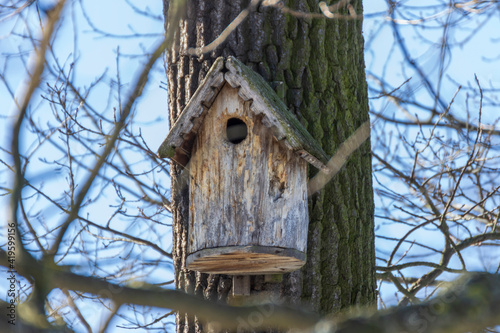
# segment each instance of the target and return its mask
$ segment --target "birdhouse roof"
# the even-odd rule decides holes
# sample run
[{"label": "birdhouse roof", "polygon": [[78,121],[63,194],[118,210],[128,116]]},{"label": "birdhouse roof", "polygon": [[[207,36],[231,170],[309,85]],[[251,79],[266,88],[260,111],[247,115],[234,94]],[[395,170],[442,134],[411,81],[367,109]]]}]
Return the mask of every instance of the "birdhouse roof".
[{"label": "birdhouse roof", "polygon": [[215,62],[182,112],[159,149],[159,157],[164,158],[168,157],[179,163],[184,165],[188,162],[195,137],[209,108],[211,107],[223,85],[227,83],[234,88],[238,88],[238,95],[245,101],[251,101],[250,110],[256,115],[263,114],[262,123],[272,131],[275,138],[318,169],[325,169],[328,160],[327,156],[318,143],[290,111],[265,80],[255,72],[233,57],[224,58],[219,57]]}]

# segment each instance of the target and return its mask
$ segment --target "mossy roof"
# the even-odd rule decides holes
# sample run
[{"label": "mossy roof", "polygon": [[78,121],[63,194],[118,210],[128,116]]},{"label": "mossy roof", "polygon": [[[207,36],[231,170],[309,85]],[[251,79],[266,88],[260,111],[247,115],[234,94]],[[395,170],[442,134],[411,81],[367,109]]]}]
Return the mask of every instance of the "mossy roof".
[{"label": "mossy roof", "polygon": [[220,90],[226,82],[234,88],[239,88],[238,94],[244,100],[253,100],[250,107],[254,114],[264,114],[263,124],[272,131],[275,138],[279,141],[283,141],[288,148],[294,151],[311,164],[320,169],[326,168],[328,158],[318,143],[290,111],[265,80],[258,74],[234,57],[223,58],[221,57],[216,60],[207,74],[171,129],[167,137],[159,148],[159,157],[164,158],[170,158],[183,165],[187,164],[192,147],[194,139],[206,113],[212,104]]}]

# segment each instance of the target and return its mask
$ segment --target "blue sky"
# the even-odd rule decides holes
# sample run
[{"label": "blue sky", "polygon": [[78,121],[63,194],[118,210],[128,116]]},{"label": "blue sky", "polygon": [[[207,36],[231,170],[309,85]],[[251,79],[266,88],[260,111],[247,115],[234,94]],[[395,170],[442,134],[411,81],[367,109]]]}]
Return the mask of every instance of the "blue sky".
[{"label": "blue sky", "polygon": [[[92,92],[88,97],[90,103],[98,108],[104,114],[110,115],[113,111],[112,106],[120,103],[116,91],[110,95],[108,86],[116,87],[118,71],[124,98],[143,60],[139,55],[150,49],[163,33],[162,2],[158,0],[139,1],[141,9],[147,9],[155,18],[139,16],[123,1],[89,0],[80,2],[72,2],[66,9],[63,22],[54,44],[54,55],[49,55],[49,60],[57,59],[68,72],[74,61],[73,78],[81,87],[89,87],[106,71],[101,88]],[[450,75],[443,83],[443,99],[449,101],[457,89],[457,82],[474,84],[474,75],[477,75],[483,87],[500,86],[500,69],[498,60],[500,49],[493,41],[500,39],[499,18],[494,16],[463,46],[454,48],[447,70]],[[162,62],[158,60],[144,94],[136,104],[134,131],[141,131],[147,145],[153,150],[158,147],[168,132],[167,111],[167,93],[162,82],[166,81]],[[393,34],[387,25],[374,36],[374,29],[387,20],[382,15],[365,20],[365,39],[370,48],[366,53],[367,72],[381,75],[387,66],[387,77],[396,87],[406,79],[399,51],[392,48]],[[30,63],[29,56],[7,58],[8,54],[24,52],[32,47],[12,32],[13,26],[17,32],[26,32],[21,21],[14,19],[4,19],[0,12],[0,66],[10,87],[18,94],[22,91],[23,83],[26,78],[26,63]],[[436,59],[439,55],[440,34],[431,28],[424,32],[429,43],[422,43],[421,35],[417,35],[410,25],[401,28],[413,56],[425,63],[423,67],[431,81],[435,83],[437,79]],[[5,85],[0,82],[0,145],[4,147],[8,144],[10,129],[15,111],[15,106]],[[34,117],[42,123],[51,110],[42,103],[37,91],[32,102]],[[115,202],[99,205],[99,212],[89,211],[91,217],[105,220],[115,211]],[[64,179],[60,179],[55,175],[48,176],[42,169],[34,169],[34,176],[47,177],[55,193],[66,184]],[[386,9],[386,1],[365,1],[365,13],[376,13]],[[479,24],[480,20],[472,18],[464,27],[463,31],[454,33],[453,38],[460,41]],[[391,225],[387,227],[379,221],[379,232],[389,235],[399,235],[401,231]],[[499,116],[498,109],[485,107],[484,120],[492,122]],[[417,77],[410,83],[416,96],[426,101]],[[82,12],[82,4],[94,26],[112,35],[105,36],[92,30]],[[383,101],[372,101],[371,108],[385,108],[388,115],[396,111],[393,107],[385,105]],[[465,95],[460,95],[456,101],[458,115],[465,109]],[[33,28],[36,24],[36,16],[32,7],[26,19]],[[146,279],[150,282],[161,281],[164,277],[152,276],[141,276],[141,280]],[[101,313],[95,313],[90,317],[96,326],[101,319]],[[55,223],[59,221],[58,212],[49,212],[46,218],[53,218]],[[7,197],[0,197],[0,206],[7,206]],[[11,177],[10,173],[0,169],[0,177]],[[86,312],[90,315],[94,307],[85,304]],[[135,33],[148,35],[139,37],[125,37]],[[1,150],[0,158],[8,160],[7,154]],[[417,2],[420,7],[435,1]],[[386,243],[378,240],[377,244],[382,249]],[[112,332],[129,331],[125,329],[116,329]],[[47,151],[45,156],[50,158],[52,151]],[[117,65],[118,49],[121,56]],[[30,147],[31,142],[25,142],[25,147]],[[493,62],[486,59],[498,59]]]}]

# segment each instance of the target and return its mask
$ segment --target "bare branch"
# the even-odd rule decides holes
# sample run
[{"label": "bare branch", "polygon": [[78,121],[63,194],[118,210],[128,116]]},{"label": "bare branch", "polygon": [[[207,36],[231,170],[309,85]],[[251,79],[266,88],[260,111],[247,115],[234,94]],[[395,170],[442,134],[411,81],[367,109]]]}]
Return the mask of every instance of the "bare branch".
[{"label": "bare branch", "polygon": [[308,194],[309,196],[315,193],[325,186],[340,170],[347,160],[349,156],[363,144],[370,136],[370,122],[366,121],[344,142],[339,147],[337,151],[329,161],[327,165],[328,172],[322,170],[308,182]]},{"label": "bare branch", "polygon": [[72,221],[74,221],[78,216],[78,212],[86,196],[102,166],[114,148],[120,133],[124,127],[134,104],[141,95],[145,86],[152,67],[158,58],[160,57],[167,46],[167,40],[162,40],[154,50],[144,66],[133,87],[134,87],[123,109],[111,135],[110,135],[105,148],[99,159],[94,166],[91,173],[87,178],[76,197],[74,204],[68,216],[62,225],[54,243],[49,251],[50,255],[55,255],[66,232]]},{"label": "bare branch", "polygon": [[254,11],[262,0],[252,0],[248,6],[248,7],[241,11],[238,15],[221,33],[216,39],[209,44],[205,46],[197,48],[189,48],[186,52],[190,55],[194,55],[199,56],[205,53],[210,52],[214,50],[225,41],[230,34],[243,22],[252,11]]}]

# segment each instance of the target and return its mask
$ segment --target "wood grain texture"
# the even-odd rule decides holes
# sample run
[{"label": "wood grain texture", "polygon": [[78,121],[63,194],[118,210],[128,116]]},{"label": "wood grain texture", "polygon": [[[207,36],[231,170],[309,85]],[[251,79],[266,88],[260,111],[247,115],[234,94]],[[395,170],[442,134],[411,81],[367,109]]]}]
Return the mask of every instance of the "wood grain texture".
[{"label": "wood grain texture", "polygon": [[[221,247],[255,245],[294,249],[302,252],[306,252],[308,220],[306,176],[307,162],[275,139],[272,133],[261,121],[261,116],[252,113],[251,102],[246,102],[238,96],[238,89],[225,85],[208,111],[195,139],[189,165],[190,175],[190,207],[188,252],[192,253],[205,249]],[[234,117],[244,120],[248,128],[248,136],[240,143],[234,144],[226,139],[226,128],[227,120]],[[289,272],[291,267],[283,267]]]},{"label": "wood grain texture", "polygon": [[187,257],[186,264],[189,269],[214,274],[247,275],[270,274],[281,274],[296,270],[303,266],[306,260],[306,253],[293,249],[285,249],[276,247],[262,246],[229,246],[202,250],[191,254]]},{"label": "wood grain texture", "polygon": [[233,296],[246,296],[250,295],[250,277],[247,275],[241,275],[237,276],[233,276],[233,284],[232,288],[233,292]]},{"label": "wood grain texture", "polygon": [[213,65],[198,89],[186,106],[182,117],[179,117],[171,129],[167,137],[158,150],[158,154],[161,158],[170,157],[179,164],[184,166],[188,162],[192,146],[192,139],[203,120],[204,110],[210,106],[217,95],[224,82],[224,75],[222,71],[224,67],[224,61],[221,56]]}]

